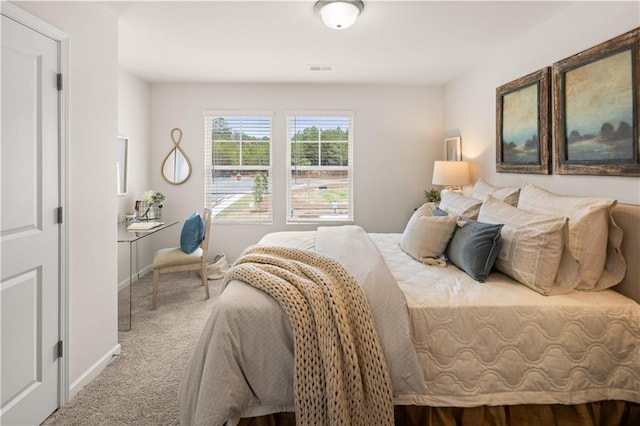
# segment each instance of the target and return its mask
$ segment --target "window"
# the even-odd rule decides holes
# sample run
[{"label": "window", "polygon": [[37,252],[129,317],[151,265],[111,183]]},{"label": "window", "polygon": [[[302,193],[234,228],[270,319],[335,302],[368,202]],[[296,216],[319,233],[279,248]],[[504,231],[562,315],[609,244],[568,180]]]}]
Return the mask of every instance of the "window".
[{"label": "window", "polygon": [[272,223],[271,178],[271,113],[222,114],[205,113],[205,185],[205,206],[212,206],[213,222],[243,222]]},{"label": "window", "polygon": [[338,221],[353,221],[353,113],[336,113],[324,114],[292,113],[287,115],[287,156],[288,160],[287,187],[287,223]]}]

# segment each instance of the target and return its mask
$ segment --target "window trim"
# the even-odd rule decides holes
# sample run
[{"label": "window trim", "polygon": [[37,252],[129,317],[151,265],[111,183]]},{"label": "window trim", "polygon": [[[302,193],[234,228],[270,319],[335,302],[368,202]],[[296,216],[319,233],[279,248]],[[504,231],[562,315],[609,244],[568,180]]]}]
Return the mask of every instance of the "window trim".
[{"label": "window trim", "polygon": [[207,194],[208,185],[207,180],[211,175],[214,169],[212,162],[213,148],[212,139],[207,130],[208,124],[207,120],[210,120],[212,130],[214,117],[269,117],[269,166],[249,166],[243,165],[233,166],[234,169],[241,169],[247,167],[252,170],[264,170],[268,171],[269,195],[268,217],[256,219],[248,219],[236,218],[220,220],[216,220],[216,216],[212,214],[212,223],[221,224],[273,224],[273,193],[273,157],[274,139],[273,130],[274,128],[273,111],[261,110],[204,110],[202,113],[204,138],[204,142],[203,201],[205,206],[213,209],[215,214],[216,204],[211,203]]},{"label": "window trim", "polygon": [[[354,202],[354,185],[355,180],[354,167],[354,141],[355,115],[353,111],[339,110],[327,110],[323,111],[305,110],[293,110],[284,112],[285,123],[286,159],[285,163],[286,177],[286,214],[285,222],[287,225],[304,224],[323,224],[354,223],[355,219]],[[290,124],[293,117],[315,118],[313,117],[349,117],[348,157],[349,161],[347,166],[323,166],[320,164],[317,166],[297,166],[298,170],[322,170],[326,171],[335,170],[348,170],[348,215],[346,219],[330,218],[325,219],[315,218],[306,220],[302,218],[293,219],[290,214],[291,210],[291,173],[292,169],[291,158],[292,145],[291,143]],[[321,162],[320,157],[317,161]]]}]

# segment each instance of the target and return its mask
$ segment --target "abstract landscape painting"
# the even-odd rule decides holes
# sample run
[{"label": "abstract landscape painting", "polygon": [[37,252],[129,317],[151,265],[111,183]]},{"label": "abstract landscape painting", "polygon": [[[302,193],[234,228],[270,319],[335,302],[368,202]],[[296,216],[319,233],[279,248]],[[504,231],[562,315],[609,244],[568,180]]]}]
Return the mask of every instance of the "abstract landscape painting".
[{"label": "abstract landscape painting", "polygon": [[538,84],[532,84],[505,95],[503,99],[503,120],[502,139],[503,149],[502,158],[504,163],[519,164],[539,164],[538,108]]},{"label": "abstract landscape painting", "polygon": [[550,167],[550,68],[547,67],[496,88],[496,171],[503,173],[528,173],[549,174]]},{"label": "abstract landscape painting", "polygon": [[555,169],[557,174],[582,174],[624,176],[640,176],[638,121],[638,106],[640,99],[638,65],[640,61],[640,27],[553,64],[553,105],[555,156]]},{"label": "abstract landscape painting", "polygon": [[634,155],[633,146],[633,91],[632,60],[631,50],[627,50],[570,71],[565,74],[565,89],[567,161],[593,161],[632,160]]}]

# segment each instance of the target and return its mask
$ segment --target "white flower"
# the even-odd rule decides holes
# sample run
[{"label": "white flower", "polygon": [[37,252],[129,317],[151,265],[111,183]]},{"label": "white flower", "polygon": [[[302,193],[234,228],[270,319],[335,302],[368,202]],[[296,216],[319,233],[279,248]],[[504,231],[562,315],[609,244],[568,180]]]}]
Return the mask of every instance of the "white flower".
[{"label": "white flower", "polygon": [[143,195],[143,200],[151,204],[156,204],[161,206],[166,200],[166,195],[160,191],[148,190]]}]

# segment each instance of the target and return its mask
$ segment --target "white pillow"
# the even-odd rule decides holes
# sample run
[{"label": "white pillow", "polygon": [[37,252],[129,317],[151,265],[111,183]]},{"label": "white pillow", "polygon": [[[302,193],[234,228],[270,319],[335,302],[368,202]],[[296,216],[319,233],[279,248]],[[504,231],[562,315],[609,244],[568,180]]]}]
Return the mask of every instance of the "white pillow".
[{"label": "white pillow", "polygon": [[[619,283],[624,277],[626,269],[626,264],[620,250],[622,239],[622,232],[613,232],[609,239],[609,226],[619,229],[611,217],[610,212],[617,202],[612,199],[585,197],[559,196],[539,187],[529,184],[525,184],[522,189],[517,207],[532,212],[565,216],[569,219],[568,224],[569,237],[568,244],[574,258],[579,262],[581,281],[576,288],[582,290],[599,290],[607,288]],[[614,246],[607,257],[608,244]]]},{"label": "white pillow", "polygon": [[456,215],[467,218],[473,219],[477,219],[482,201],[478,199],[467,197],[457,192],[449,190],[443,190],[441,193],[441,201],[439,205],[439,208],[451,215]]},{"label": "white pillow", "polygon": [[489,195],[481,207],[478,220],[485,223],[496,224],[504,224],[501,232],[502,244],[495,263],[495,268],[501,271],[543,295],[564,293],[575,288],[576,280],[556,280],[561,260],[565,251],[566,227],[567,219],[563,217],[531,213],[504,203]]},{"label": "white pillow", "polygon": [[474,185],[471,193],[471,197],[478,199],[482,201],[486,201],[488,195],[491,195],[497,199],[506,203],[512,206],[517,206],[520,192],[520,188],[516,187],[499,187],[492,185],[481,179],[479,179]]},{"label": "white pillow", "polygon": [[401,249],[415,259],[422,262],[428,258],[438,258],[445,250],[448,243],[452,236],[456,226],[457,216],[453,215],[443,216],[433,216],[435,205],[431,203],[427,203],[416,210],[408,222],[401,239],[400,244]]}]

